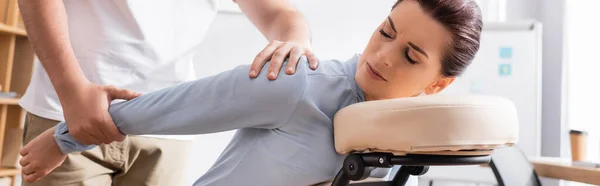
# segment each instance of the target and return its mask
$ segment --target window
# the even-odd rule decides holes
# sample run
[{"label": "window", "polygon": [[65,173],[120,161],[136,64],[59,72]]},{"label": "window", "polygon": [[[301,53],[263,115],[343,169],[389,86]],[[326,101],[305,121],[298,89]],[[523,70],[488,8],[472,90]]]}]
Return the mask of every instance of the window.
[{"label": "window", "polygon": [[600,81],[598,81],[600,72],[600,57],[598,57],[600,41],[600,23],[597,19],[600,17],[600,13],[597,9],[600,5],[600,1],[580,1],[566,0],[565,41],[565,57],[566,61],[565,65],[566,85],[566,119],[569,129],[583,130],[588,132],[588,160],[598,162],[600,161]]}]

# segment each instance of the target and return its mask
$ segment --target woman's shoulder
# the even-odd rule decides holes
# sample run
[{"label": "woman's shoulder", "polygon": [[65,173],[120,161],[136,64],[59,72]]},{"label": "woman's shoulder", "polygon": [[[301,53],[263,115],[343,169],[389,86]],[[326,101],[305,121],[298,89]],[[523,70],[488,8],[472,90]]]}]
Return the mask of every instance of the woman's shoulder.
[{"label": "woman's shoulder", "polygon": [[[308,72],[309,76],[340,76],[353,77],[355,70],[354,70],[358,60],[358,54],[350,58],[342,60],[338,59],[325,59],[319,60],[319,65],[317,69],[313,71],[312,70]],[[308,61],[299,61],[299,63],[308,63]]]}]

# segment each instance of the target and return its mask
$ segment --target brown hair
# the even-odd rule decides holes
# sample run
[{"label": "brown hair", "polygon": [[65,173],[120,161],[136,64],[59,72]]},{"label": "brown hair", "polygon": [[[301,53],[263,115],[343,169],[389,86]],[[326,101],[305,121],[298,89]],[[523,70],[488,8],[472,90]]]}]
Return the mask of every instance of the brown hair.
[{"label": "brown hair", "polygon": [[[444,53],[442,59],[442,75],[447,76],[458,76],[462,74],[465,69],[469,66],[479,49],[480,45],[480,36],[483,24],[480,10],[478,4],[473,0],[416,0],[424,11],[431,15],[434,19],[440,23],[450,32],[452,40],[448,48]],[[392,9],[396,7],[403,0],[399,0],[393,5]]]}]

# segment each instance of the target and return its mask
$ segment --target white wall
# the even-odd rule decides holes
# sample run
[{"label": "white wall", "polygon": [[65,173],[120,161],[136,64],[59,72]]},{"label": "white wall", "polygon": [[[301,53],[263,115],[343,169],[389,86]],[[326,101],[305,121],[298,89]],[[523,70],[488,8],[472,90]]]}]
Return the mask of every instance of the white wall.
[{"label": "white wall", "polygon": [[507,0],[507,21],[527,19],[535,19],[542,22],[544,26],[544,35],[543,39],[544,45],[543,58],[543,101],[544,105],[543,116],[543,131],[544,135],[543,139],[544,143],[542,151],[544,156],[564,156],[566,152],[560,147],[566,142],[557,137],[564,134],[564,126],[562,109],[564,104],[562,103],[563,91],[562,80],[563,82],[563,53],[564,49],[563,45],[565,24],[564,15],[565,17],[565,0]]},{"label": "white wall", "polygon": [[[565,28],[565,0],[507,0],[507,20],[535,19],[542,22],[543,26],[543,41],[542,88],[542,155],[553,157],[569,157],[568,125],[565,121],[565,92],[563,83],[564,81],[564,60],[563,53],[565,48],[563,42],[565,36],[564,32]],[[543,179],[543,185],[559,185],[559,182],[549,179]]]},{"label": "white wall", "polygon": [[564,10],[565,0],[507,0],[507,21],[530,19],[534,19],[542,22],[543,26],[543,75],[542,79],[543,83],[543,87],[542,134],[542,155],[558,157],[567,156],[568,152],[565,146],[568,141],[565,141],[567,130],[565,126],[563,108],[563,61],[564,20],[565,12]]},{"label": "white wall", "polygon": [[565,31],[566,37],[565,45],[568,49],[565,55],[566,61],[566,70],[565,75],[567,80],[565,85],[568,89],[566,101],[568,102],[567,117],[567,121],[569,129],[582,130],[588,132],[588,161],[593,161],[600,162],[600,128],[597,108],[600,101],[600,89],[591,88],[590,85],[597,82],[596,78],[591,78],[591,75],[596,74],[598,69],[600,69],[600,63],[594,62],[597,55],[597,49],[594,45],[600,42],[600,25],[596,20],[600,15],[596,8],[600,5],[600,1],[569,1],[566,10],[568,17],[566,21],[567,27]]},{"label": "white wall", "polygon": [[[543,122],[546,127],[542,132],[546,135],[541,139],[545,142],[543,152],[548,156],[565,156],[567,152],[565,147],[567,134],[566,125],[564,121],[563,108],[563,71],[563,57],[564,47],[563,43],[564,37],[564,10],[565,0],[545,0],[540,2],[540,12],[538,12],[538,17],[544,24],[544,51],[543,56],[544,60],[543,69],[543,95],[544,99]],[[560,148],[556,148],[557,144],[560,144]]]},{"label": "white wall", "polygon": [[[563,45],[564,35],[564,8],[565,0],[540,0],[538,6],[540,8],[536,17],[544,24],[543,43],[542,88],[542,102],[543,106],[542,113],[542,155],[554,157],[568,157],[568,132],[567,125],[565,121],[564,102],[563,69],[564,65],[563,54],[564,49]],[[558,181],[549,179],[542,179],[544,185],[561,185],[562,181]]]},{"label": "white wall", "polygon": [[506,16],[506,20],[509,21],[515,20],[530,19],[538,19],[537,14],[539,10],[540,12],[539,3],[541,1],[535,0],[504,0],[506,3],[506,9],[507,11]]},{"label": "white wall", "polygon": [[[347,59],[356,53],[360,53],[366,45],[372,33],[390,11],[394,0],[379,0],[375,1],[353,0],[303,0],[294,2],[298,9],[304,14],[312,29],[314,50],[320,59]],[[256,54],[264,48],[268,43],[258,31],[243,14],[219,13],[212,25],[199,49],[195,64],[198,78],[213,75],[241,64],[250,64]],[[198,136],[191,154],[193,160],[189,169],[188,180],[190,184],[198,177],[207,171],[220,154],[235,132],[224,132],[222,133]]]}]

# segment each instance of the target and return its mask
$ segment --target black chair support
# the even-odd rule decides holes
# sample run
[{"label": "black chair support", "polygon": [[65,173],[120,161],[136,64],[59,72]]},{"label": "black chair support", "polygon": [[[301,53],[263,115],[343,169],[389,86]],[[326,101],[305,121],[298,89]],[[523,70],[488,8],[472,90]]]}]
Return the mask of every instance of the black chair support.
[{"label": "black chair support", "polygon": [[538,176],[536,173],[534,168],[522,151],[516,147],[507,147],[494,150],[490,164],[490,166],[495,176],[499,186],[540,186],[542,185]]},{"label": "black chair support", "polygon": [[[350,185],[355,186],[404,186],[411,175],[416,176],[424,175],[428,170],[430,166],[459,166],[470,165],[487,164],[491,162],[491,156],[487,155],[479,156],[464,156],[442,155],[423,155],[409,154],[405,156],[395,156],[390,153],[357,153],[348,155],[343,162],[343,166],[338,173],[333,181],[332,186],[346,186]],[[366,179],[370,174],[370,170],[375,167],[382,168],[390,168],[395,165],[401,165],[400,169],[391,181],[367,182],[350,184],[350,181],[358,181]]]}]

